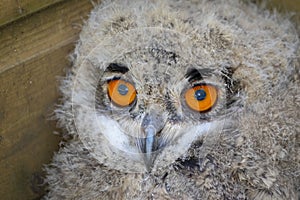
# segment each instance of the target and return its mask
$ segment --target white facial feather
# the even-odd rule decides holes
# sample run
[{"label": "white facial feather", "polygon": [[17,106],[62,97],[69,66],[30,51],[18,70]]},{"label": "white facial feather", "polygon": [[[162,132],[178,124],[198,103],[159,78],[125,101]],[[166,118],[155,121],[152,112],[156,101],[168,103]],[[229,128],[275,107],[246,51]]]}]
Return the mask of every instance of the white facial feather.
[{"label": "white facial feather", "polygon": [[[109,145],[113,146],[113,147],[121,150],[121,151],[134,153],[138,154],[139,153],[136,147],[137,146],[132,146],[132,144],[130,144],[129,139],[125,133],[124,130],[122,130],[119,124],[114,120],[108,117],[104,116],[97,116],[97,120],[99,125],[99,130],[100,128],[101,132],[109,142],[110,143]],[[98,144],[101,145],[101,144],[102,143]]]}]

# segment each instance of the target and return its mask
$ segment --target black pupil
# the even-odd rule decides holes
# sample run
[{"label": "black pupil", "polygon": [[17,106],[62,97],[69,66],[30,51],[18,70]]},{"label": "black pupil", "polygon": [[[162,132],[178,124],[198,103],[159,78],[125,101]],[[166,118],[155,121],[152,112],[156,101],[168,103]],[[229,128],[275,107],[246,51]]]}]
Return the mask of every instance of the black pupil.
[{"label": "black pupil", "polygon": [[128,92],[128,87],[126,85],[122,84],[121,83],[118,87],[118,90],[119,94],[124,95],[126,95]]},{"label": "black pupil", "polygon": [[202,89],[198,89],[197,91],[196,89],[194,96],[195,94],[195,98],[199,101],[201,101],[205,99],[206,97],[206,92]]}]

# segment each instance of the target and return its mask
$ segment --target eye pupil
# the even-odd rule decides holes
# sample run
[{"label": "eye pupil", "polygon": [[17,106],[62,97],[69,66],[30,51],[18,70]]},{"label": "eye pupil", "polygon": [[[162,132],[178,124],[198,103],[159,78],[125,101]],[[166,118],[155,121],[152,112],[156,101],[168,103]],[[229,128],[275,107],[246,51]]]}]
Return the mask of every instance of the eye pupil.
[{"label": "eye pupil", "polygon": [[112,102],[117,106],[122,107],[126,107],[130,105],[135,101],[137,92],[133,84],[124,80],[116,79],[115,80],[111,80],[108,82],[107,89],[108,96],[111,101]]},{"label": "eye pupil", "polygon": [[194,95],[197,100],[200,101],[204,100],[206,97],[206,93],[203,89],[199,89],[197,90],[196,90]]},{"label": "eye pupil", "polygon": [[118,86],[118,90],[119,94],[124,95],[125,96],[128,92],[129,90],[127,86],[123,84],[121,84]]},{"label": "eye pupil", "polygon": [[197,85],[190,88],[185,92],[185,100],[187,105],[193,110],[200,112],[206,112],[210,110],[213,107],[217,100],[218,96],[218,92],[217,87],[213,86],[215,85],[205,84],[200,84],[202,85]]}]

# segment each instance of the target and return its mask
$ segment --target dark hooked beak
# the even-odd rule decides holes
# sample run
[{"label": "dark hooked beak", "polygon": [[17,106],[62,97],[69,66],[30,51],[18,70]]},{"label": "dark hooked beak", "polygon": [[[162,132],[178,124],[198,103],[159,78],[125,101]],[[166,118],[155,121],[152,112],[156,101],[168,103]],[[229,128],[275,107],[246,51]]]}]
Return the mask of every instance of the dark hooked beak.
[{"label": "dark hooked beak", "polygon": [[143,120],[142,125],[142,130],[144,134],[143,140],[142,143],[141,150],[144,154],[143,156],[146,168],[148,172],[150,172],[152,168],[160,146],[161,146],[159,140],[159,135],[164,125],[164,121],[161,116],[157,113],[153,111],[147,114],[146,114]]}]

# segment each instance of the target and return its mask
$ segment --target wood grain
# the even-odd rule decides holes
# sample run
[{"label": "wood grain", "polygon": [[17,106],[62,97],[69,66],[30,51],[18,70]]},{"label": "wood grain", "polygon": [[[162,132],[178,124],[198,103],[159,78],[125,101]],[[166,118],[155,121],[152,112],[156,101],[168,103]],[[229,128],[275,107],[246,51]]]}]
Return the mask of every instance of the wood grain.
[{"label": "wood grain", "polygon": [[87,16],[90,11],[92,6],[89,0],[68,0],[50,7],[42,11],[18,20],[16,22],[0,28],[0,199],[35,199],[44,193],[39,184],[41,183],[42,165],[50,162],[53,152],[58,149],[59,137],[54,135],[55,123],[47,120],[58,97],[58,85],[57,76],[65,74],[64,69],[69,66],[68,55],[72,52],[80,30],[80,26],[83,22],[83,18]]},{"label": "wood grain", "polygon": [[39,11],[39,10],[47,8],[47,7],[63,0],[42,0],[44,1],[38,0],[1,0],[0,3],[0,26],[14,21],[29,14]]},{"label": "wood grain", "polygon": [[299,14],[300,10],[300,0],[271,0],[270,3],[271,6],[276,8],[277,9],[282,12],[295,12],[295,14]]}]

